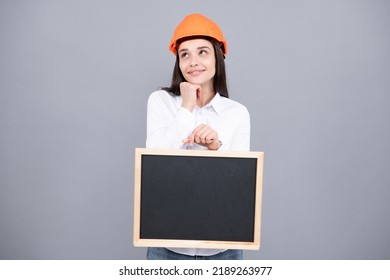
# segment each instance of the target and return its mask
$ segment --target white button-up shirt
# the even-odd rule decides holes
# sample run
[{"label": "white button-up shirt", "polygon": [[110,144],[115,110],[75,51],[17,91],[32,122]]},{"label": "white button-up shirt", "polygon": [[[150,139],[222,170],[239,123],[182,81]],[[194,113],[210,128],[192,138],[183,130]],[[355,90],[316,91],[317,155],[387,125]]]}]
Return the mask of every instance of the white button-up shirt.
[{"label": "white button-up shirt", "polygon": [[[195,128],[201,124],[207,124],[217,132],[219,140],[223,142],[219,150],[249,151],[250,147],[250,118],[249,113],[246,107],[239,103],[230,99],[221,96],[217,93],[210,103],[201,108],[196,106],[192,112],[182,107],[182,97],[173,95],[163,90],[154,92],[149,96],[147,108],[147,133],[146,148],[174,149],[208,149],[198,144],[185,144],[182,140],[190,136]],[[225,250],[205,249],[175,248],[168,248],[171,250],[182,254],[193,255],[213,255]]]}]

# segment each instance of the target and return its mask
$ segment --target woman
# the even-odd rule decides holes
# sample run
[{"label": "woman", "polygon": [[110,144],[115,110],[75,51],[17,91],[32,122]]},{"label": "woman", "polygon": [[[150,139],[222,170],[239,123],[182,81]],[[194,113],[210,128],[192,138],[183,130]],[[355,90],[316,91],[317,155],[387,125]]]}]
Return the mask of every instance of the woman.
[{"label": "woman", "polygon": [[[229,150],[248,151],[250,143],[250,118],[246,107],[228,98],[228,93],[224,60],[227,53],[227,43],[220,28],[211,20],[199,14],[193,14],[188,16],[178,25],[170,42],[169,49],[176,57],[171,86],[152,93],[149,97],[147,111],[147,148]],[[242,259],[243,255],[242,250],[193,249],[186,248],[148,248],[147,259]]]}]

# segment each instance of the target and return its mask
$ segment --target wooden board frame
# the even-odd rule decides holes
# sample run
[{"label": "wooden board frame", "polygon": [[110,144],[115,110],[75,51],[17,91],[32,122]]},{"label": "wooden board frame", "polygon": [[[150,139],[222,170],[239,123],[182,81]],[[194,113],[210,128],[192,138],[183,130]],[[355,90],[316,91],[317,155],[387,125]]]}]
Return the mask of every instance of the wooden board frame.
[{"label": "wooden board frame", "polygon": [[[260,249],[261,221],[262,197],[263,173],[264,152],[211,151],[207,150],[167,150],[136,148],[135,153],[134,195],[134,221],[133,244],[137,247],[161,247],[194,248],[227,249],[237,249],[256,250]],[[211,157],[234,158],[249,158],[257,160],[256,171],[255,211],[254,216],[254,229],[253,240],[249,242],[237,241],[200,240],[166,239],[145,239],[140,236],[141,220],[141,192],[142,184],[141,180],[142,176],[142,156],[144,155],[198,157]]]}]

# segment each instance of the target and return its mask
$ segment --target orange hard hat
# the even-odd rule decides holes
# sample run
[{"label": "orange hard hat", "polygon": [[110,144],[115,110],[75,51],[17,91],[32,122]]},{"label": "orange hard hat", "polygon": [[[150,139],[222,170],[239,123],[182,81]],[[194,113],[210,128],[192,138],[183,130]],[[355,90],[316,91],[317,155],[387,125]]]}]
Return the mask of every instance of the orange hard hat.
[{"label": "orange hard hat", "polygon": [[210,37],[215,39],[221,43],[221,49],[224,56],[227,52],[227,43],[221,29],[219,27],[215,22],[204,16],[200,14],[191,14],[184,18],[182,22],[177,26],[174,33],[169,45],[169,50],[175,55],[177,54],[178,42],[179,40],[187,37],[198,36],[205,36]]}]

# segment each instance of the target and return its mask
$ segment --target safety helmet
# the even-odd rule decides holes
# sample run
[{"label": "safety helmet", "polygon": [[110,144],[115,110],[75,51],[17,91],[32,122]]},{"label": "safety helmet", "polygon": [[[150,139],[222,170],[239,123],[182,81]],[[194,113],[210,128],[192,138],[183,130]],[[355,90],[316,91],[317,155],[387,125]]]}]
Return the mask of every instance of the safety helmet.
[{"label": "safety helmet", "polygon": [[169,45],[169,50],[175,55],[177,54],[178,42],[179,40],[187,37],[198,36],[205,36],[213,38],[221,43],[221,49],[224,56],[226,55],[227,51],[227,43],[223,34],[222,31],[217,24],[208,18],[200,14],[191,14],[184,18],[182,22],[177,26],[174,33]]}]

